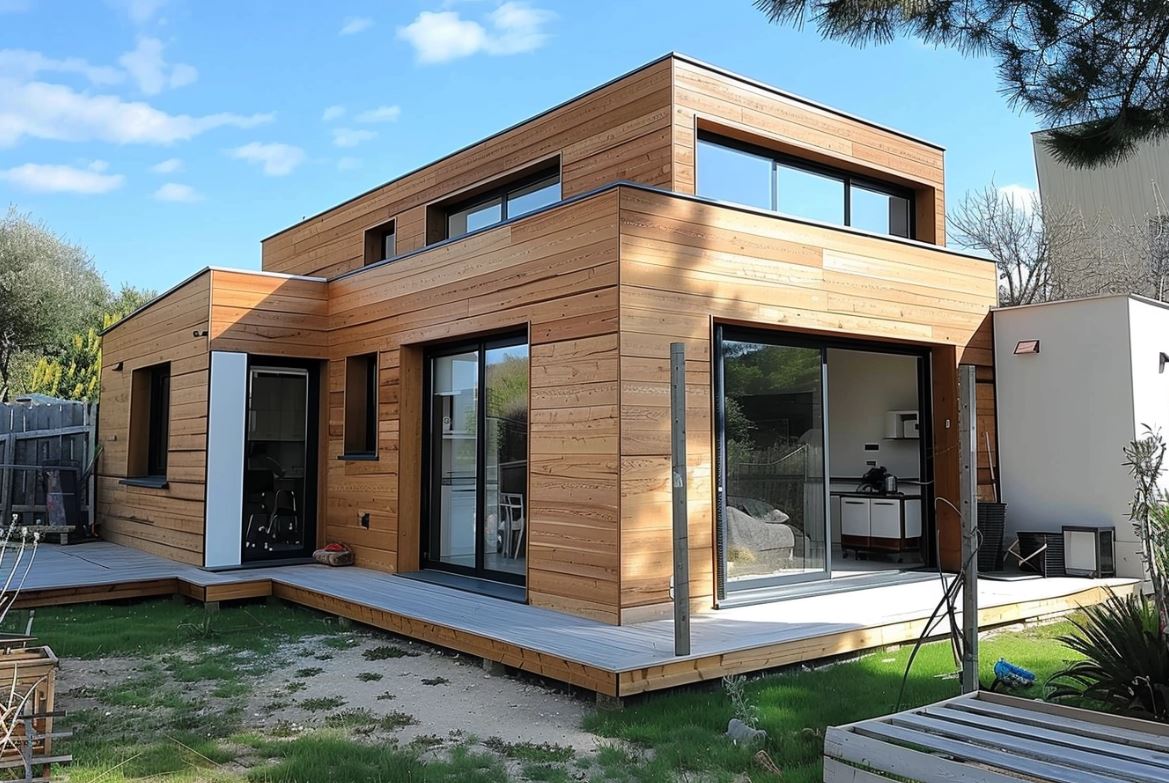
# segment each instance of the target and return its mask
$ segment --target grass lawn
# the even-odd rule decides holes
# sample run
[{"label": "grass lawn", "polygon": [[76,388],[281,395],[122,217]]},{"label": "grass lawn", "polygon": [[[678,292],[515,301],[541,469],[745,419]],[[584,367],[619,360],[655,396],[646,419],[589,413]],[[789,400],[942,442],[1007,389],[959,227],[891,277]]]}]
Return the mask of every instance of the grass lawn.
[{"label": "grass lawn", "polygon": [[[67,772],[76,783],[124,783],[143,780],[295,783],[323,780],[338,781],[504,783],[508,781],[743,781],[819,782],[824,727],[892,712],[909,648],[873,652],[853,661],[814,669],[795,669],[750,680],[745,689],[769,738],[764,749],[783,771],[782,779],[768,774],[753,759],[754,750],[733,746],[722,736],[733,710],[725,692],[715,684],[632,699],[622,712],[589,712],[584,729],[607,739],[596,752],[581,753],[556,745],[467,737],[442,742],[436,737],[399,742],[393,735],[397,722],[410,723],[409,715],[323,705],[317,722],[301,732],[255,722],[254,686],[263,675],[311,666],[315,677],[341,676],[330,667],[330,650],[348,645],[337,620],[315,612],[279,604],[245,603],[208,615],[201,607],[168,600],[112,605],[89,605],[36,610],[34,633],[74,667],[113,665],[114,660],[133,661],[125,676],[98,689],[80,688],[58,697],[77,736],[66,744],[76,761]],[[1065,623],[1000,631],[982,642],[984,681],[989,683],[994,662],[1001,657],[1036,672],[1042,682],[1070,655],[1054,638],[1072,627]],[[904,708],[958,694],[948,643],[934,643],[921,650],[906,691]],[[379,690],[394,679],[392,666],[406,655],[389,636],[367,637],[360,662],[379,672],[356,669],[345,674]],[[289,683],[283,698],[309,709],[315,700],[299,698],[304,681]],[[23,627],[25,613],[15,612],[11,623]],[[312,650],[300,649],[304,639],[316,639]],[[306,661],[305,652],[322,653]]]},{"label": "grass lawn", "polygon": [[[671,781],[680,769],[698,772],[704,781],[730,781],[747,772],[753,781],[781,780],[787,783],[820,783],[824,728],[892,713],[911,647],[907,647],[870,653],[858,660],[809,670],[798,670],[757,678],[747,685],[749,699],[759,711],[758,727],[769,732],[764,749],[783,772],[782,779],[765,773],[752,759],[753,751],[731,745],[721,736],[734,712],[722,690],[678,691],[649,696],[633,706],[617,713],[597,713],[586,721],[586,728],[603,736],[627,741],[637,752],[613,750],[612,768],[627,768],[627,781]],[[983,685],[990,686],[993,666],[1000,657],[1035,672],[1040,683],[1063,666],[1070,653],[1054,638],[1073,629],[1069,622],[1010,629],[986,637],[980,646]],[[905,691],[903,709],[958,695],[960,690],[948,641],[926,644],[919,653]],[[1039,684],[1023,695],[1041,696]]]}]

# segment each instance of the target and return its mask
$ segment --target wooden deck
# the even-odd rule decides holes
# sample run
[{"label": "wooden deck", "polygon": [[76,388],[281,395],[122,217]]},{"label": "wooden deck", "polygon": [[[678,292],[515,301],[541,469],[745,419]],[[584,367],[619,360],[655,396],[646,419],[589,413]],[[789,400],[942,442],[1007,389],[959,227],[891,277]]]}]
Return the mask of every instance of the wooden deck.
[{"label": "wooden deck", "polygon": [[[68,547],[41,545],[17,606],[27,607],[177,594],[204,601],[273,596],[612,696],[625,696],[733,674],[754,671],[915,639],[940,596],[940,583],[933,580],[700,613],[692,619],[692,655],[674,657],[672,621],[663,619],[618,627],[546,609],[499,600],[367,569],[300,565],[212,573],[107,541]],[[1133,589],[1134,581],[1051,578],[1009,582],[980,580],[980,622],[988,626],[1062,612],[1105,599],[1108,587],[1122,592]]]}]

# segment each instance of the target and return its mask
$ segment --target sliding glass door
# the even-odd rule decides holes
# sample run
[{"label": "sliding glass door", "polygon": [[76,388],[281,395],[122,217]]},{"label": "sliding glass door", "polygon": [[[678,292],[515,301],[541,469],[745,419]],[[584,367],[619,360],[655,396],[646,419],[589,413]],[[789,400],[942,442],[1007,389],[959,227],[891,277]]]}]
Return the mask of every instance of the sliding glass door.
[{"label": "sliding glass door", "polygon": [[719,478],[718,517],[723,586],[729,591],[828,577],[830,567],[826,470],[825,413],[826,353],[822,348],[783,341],[783,336],[719,327],[717,337],[716,396],[719,427]]},{"label": "sliding glass door", "polygon": [[528,345],[524,336],[480,341],[433,351],[428,355],[426,405],[427,439],[425,531],[422,554],[424,566],[500,581],[522,583],[526,572],[528,409],[529,368]]}]

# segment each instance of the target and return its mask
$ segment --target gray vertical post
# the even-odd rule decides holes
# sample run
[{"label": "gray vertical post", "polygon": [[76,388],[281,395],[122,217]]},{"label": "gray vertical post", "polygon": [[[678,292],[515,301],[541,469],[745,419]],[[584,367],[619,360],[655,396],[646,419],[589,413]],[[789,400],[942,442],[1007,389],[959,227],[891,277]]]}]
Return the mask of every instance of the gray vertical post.
[{"label": "gray vertical post", "polygon": [[689,567],[687,492],[685,355],[683,343],[672,343],[670,351],[671,415],[671,445],[672,463],[671,467],[673,554],[673,574],[675,654],[681,656],[690,654]]},{"label": "gray vertical post", "polygon": [[977,577],[978,572],[977,485],[976,388],[975,367],[971,365],[959,365],[959,435],[960,457],[961,563],[965,566],[964,575],[962,611],[963,619],[963,652],[961,683],[964,694],[979,690],[978,606]]}]

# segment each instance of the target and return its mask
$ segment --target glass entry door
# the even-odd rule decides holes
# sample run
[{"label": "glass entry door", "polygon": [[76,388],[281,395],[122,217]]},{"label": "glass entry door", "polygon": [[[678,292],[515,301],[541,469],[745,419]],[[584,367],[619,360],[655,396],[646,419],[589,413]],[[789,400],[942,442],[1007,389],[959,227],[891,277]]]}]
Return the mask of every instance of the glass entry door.
[{"label": "glass entry door", "polygon": [[242,558],[245,562],[309,557],[315,543],[315,449],[310,416],[316,409],[312,379],[316,373],[301,367],[251,366],[248,381],[244,467],[244,493]]},{"label": "glass entry door", "polygon": [[522,583],[526,574],[528,498],[527,476],[529,371],[528,345],[525,337],[480,341],[431,352],[427,363],[425,512],[426,531],[423,540],[422,565],[500,581]]},{"label": "glass entry door", "polygon": [[825,403],[826,353],[821,347],[785,343],[780,335],[718,328],[716,395],[719,428],[718,525],[723,587],[727,592],[827,577],[830,573]]}]

